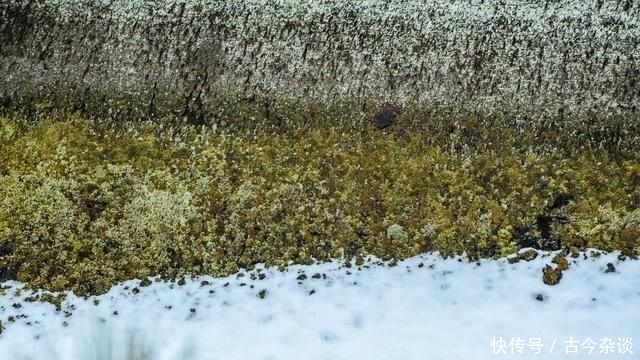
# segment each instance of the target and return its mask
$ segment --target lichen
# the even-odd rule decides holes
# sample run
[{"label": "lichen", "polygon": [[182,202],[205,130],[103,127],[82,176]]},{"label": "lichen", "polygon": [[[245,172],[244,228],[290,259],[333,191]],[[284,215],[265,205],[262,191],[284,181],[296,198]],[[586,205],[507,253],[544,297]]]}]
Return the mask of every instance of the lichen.
[{"label": "lichen", "polygon": [[557,285],[562,278],[562,270],[558,268],[554,268],[548,265],[546,265],[543,269],[542,271],[543,275],[543,280],[544,284],[552,286]]},{"label": "lichen", "polygon": [[[605,150],[564,138],[560,141],[541,129],[537,138],[506,120],[457,112],[435,112],[418,104],[407,106],[391,127],[379,132],[371,122],[377,107],[352,103],[338,102],[306,107],[297,102],[273,104],[268,115],[263,104],[237,100],[200,126],[188,125],[172,116],[151,121],[118,121],[49,109],[31,122],[20,112],[4,114],[0,123],[5,134],[0,155],[0,274],[7,279],[17,279],[50,290],[72,290],[80,295],[100,294],[117,281],[154,276],[173,278],[195,274],[225,275],[261,263],[280,267],[338,257],[356,260],[370,254],[386,260],[406,258],[423,252],[438,251],[443,257],[464,254],[471,260],[508,256],[526,247],[541,248],[550,243],[572,252],[593,248],[619,250],[629,256],[639,255],[640,212],[637,208],[640,155],[639,145],[622,138],[619,148]],[[580,137],[584,129],[577,124],[565,128]],[[274,110],[283,121],[274,124]]]},{"label": "lichen", "polygon": [[564,271],[568,269],[569,268],[569,264],[566,258],[566,257],[559,253],[557,254],[556,254],[552,260],[552,263],[556,264],[558,269],[562,271]]}]

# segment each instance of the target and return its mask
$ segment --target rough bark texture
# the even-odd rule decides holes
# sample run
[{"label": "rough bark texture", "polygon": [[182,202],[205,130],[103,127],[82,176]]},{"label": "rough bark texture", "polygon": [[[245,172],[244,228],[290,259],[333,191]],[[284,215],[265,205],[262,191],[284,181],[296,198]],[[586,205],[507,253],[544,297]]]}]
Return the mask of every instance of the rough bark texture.
[{"label": "rough bark texture", "polygon": [[489,113],[505,113],[531,118],[637,116],[640,94],[640,0],[453,0],[449,1],[375,0],[363,2],[334,0],[160,1],[96,0],[4,0],[0,6],[0,105],[45,99],[117,112],[128,106],[139,114],[205,109],[216,96],[251,96],[257,93],[284,98],[389,100],[458,107]]}]

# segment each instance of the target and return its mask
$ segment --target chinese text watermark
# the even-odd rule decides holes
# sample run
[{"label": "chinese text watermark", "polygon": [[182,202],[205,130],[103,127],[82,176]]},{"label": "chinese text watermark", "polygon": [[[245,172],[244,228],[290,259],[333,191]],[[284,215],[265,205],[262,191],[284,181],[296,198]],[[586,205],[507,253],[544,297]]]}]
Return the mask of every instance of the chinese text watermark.
[{"label": "chinese text watermark", "polygon": [[591,338],[589,337],[580,339],[571,337],[563,339],[559,338],[546,339],[538,338],[528,338],[512,337],[514,338],[493,337],[491,343],[492,353],[495,355],[506,354],[540,354],[549,353],[580,354],[584,355],[595,354],[613,355],[614,354],[633,354],[633,345],[631,337],[613,338],[606,337],[602,338]]}]

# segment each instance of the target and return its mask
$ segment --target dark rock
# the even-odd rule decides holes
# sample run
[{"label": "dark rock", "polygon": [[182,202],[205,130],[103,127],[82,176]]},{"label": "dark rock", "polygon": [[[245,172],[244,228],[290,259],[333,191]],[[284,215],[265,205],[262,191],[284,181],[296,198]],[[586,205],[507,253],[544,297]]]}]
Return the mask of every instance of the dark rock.
[{"label": "dark rock", "polygon": [[543,301],[544,299],[542,295],[541,294],[537,294],[535,298],[537,301]]},{"label": "dark rock", "polygon": [[607,263],[606,265],[607,269],[606,267],[605,273],[614,273],[617,271],[612,263]]},{"label": "dark rock", "polygon": [[261,289],[263,290],[260,290],[257,296],[261,299],[264,299],[266,297],[267,291],[266,289]]},{"label": "dark rock", "polygon": [[375,121],[375,125],[378,129],[382,129],[392,124],[395,119],[399,114],[399,110],[393,105],[389,103],[384,103],[380,111],[376,116]]}]

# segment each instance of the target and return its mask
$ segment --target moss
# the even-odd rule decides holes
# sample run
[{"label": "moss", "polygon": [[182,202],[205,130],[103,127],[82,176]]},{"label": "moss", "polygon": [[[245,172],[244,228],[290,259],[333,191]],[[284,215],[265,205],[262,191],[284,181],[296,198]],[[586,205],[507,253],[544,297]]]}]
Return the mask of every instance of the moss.
[{"label": "moss", "polygon": [[[470,260],[508,256],[528,244],[536,248],[552,237],[565,249],[582,250],[592,247],[638,255],[640,219],[634,195],[640,152],[632,149],[574,151],[572,143],[558,143],[553,137],[531,138],[502,120],[408,106],[396,122],[382,133],[370,125],[376,104],[329,103],[306,106],[298,102],[274,102],[265,110],[265,99],[255,102],[222,100],[221,111],[202,126],[188,125],[171,116],[150,121],[116,121],[106,118],[94,119],[50,109],[42,116],[28,121],[20,114],[5,114],[0,121],[3,130],[0,175],[0,273],[51,290],[74,290],[78,295],[101,294],[117,281],[158,275],[173,278],[196,274],[226,275],[259,263],[278,266],[339,257],[359,259],[370,253],[386,260],[401,259],[427,251],[437,251],[445,257],[466,253]],[[540,226],[540,217],[549,219],[549,227]]]},{"label": "moss", "polygon": [[543,274],[543,280],[544,284],[553,286],[554,285],[558,284],[562,277],[562,270],[558,268],[552,268],[551,266],[547,265],[543,268],[542,272]]},{"label": "moss", "polygon": [[522,260],[529,261],[531,261],[538,257],[538,252],[534,250],[530,249],[528,250],[523,252],[519,254],[518,253],[518,258]]},{"label": "moss", "polygon": [[640,227],[626,227],[620,231],[619,236],[613,240],[613,244],[614,248],[619,249],[623,255],[628,256],[632,258],[637,258],[640,253]]},{"label": "moss", "polygon": [[45,302],[47,302],[55,306],[56,311],[61,311],[62,305],[66,298],[66,295],[63,293],[57,293],[43,292],[40,296],[40,301]]},{"label": "moss", "polygon": [[569,264],[565,256],[564,256],[560,254],[556,254],[552,260],[552,263],[556,264],[558,269],[562,271],[564,271],[568,269],[569,268]]}]

